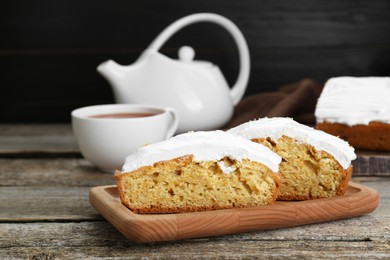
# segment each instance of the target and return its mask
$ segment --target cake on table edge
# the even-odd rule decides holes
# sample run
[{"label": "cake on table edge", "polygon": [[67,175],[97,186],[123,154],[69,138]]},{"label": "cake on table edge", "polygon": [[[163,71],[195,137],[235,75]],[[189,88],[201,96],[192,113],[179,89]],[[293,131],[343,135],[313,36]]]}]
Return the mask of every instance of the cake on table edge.
[{"label": "cake on table edge", "polygon": [[167,213],[190,212],[209,210],[248,207],[272,204],[276,198],[279,184],[278,169],[281,158],[267,148],[238,136],[221,131],[212,131],[204,132],[200,131],[182,134],[165,141],[145,146],[128,156],[122,170],[115,173],[121,202],[136,213]]},{"label": "cake on table edge", "polygon": [[228,130],[229,133],[235,134],[257,143],[263,144],[282,157],[282,161],[279,166],[280,184],[278,192],[277,200],[305,200],[321,198],[326,198],[344,194],[347,188],[352,172],[352,168],[351,161],[356,158],[353,148],[346,142],[334,136],[299,123],[290,118],[264,118],[257,120],[248,122]]},{"label": "cake on table edge", "polygon": [[315,112],[316,121],[316,128],[341,138],[347,141],[357,149],[363,149],[379,151],[390,151],[390,77],[336,77],[328,80],[318,100]]}]

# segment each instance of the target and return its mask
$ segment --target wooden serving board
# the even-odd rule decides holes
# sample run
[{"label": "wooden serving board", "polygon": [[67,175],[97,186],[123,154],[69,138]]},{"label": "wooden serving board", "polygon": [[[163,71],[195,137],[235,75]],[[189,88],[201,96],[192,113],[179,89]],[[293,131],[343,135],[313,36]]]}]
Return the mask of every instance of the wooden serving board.
[{"label": "wooden serving board", "polygon": [[137,242],[150,242],[212,236],[278,228],[289,227],[348,218],[366,214],[375,210],[378,205],[378,192],[370,188],[354,183],[350,183],[345,195],[327,199],[320,199],[305,201],[297,201],[289,202],[279,201],[272,205],[247,208],[209,211],[190,213],[168,214],[135,214],[120,202],[116,186],[101,186],[92,188],[89,195],[90,203],[100,213],[129,240]]}]

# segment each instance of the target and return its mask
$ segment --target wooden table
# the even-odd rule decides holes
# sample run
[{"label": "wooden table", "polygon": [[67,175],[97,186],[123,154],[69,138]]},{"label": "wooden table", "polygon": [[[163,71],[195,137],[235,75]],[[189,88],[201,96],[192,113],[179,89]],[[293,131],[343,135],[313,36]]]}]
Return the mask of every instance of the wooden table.
[{"label": "wooden table", "polygon": [[91,187],[111,184],[115,184],[113,175],[101,172],[81,157],[69,125],[0,125],[0,258],[27,259],[142,258],[175,258],[179,259],[198,258],[275,258],[310,259],[333,258],[354,259],[358,258],[375,259],[390,259],[390,154],[358,153],[359,157],[354,163],[355,173],[353,181],[375,189],[380,193],[379,207],[372,213],[359,217],[331,222],[282,229],[177,241],[142,244],[132,243],[121,235],[117,230],[92,208],[88,200],[88,194]]}]

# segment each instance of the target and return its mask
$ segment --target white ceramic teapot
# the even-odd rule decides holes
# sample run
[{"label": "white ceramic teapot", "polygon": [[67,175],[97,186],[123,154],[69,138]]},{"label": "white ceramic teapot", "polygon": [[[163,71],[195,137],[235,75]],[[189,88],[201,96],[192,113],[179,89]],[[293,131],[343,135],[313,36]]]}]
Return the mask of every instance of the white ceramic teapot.
[{"label": "white ceramic teapot", "polygon": [[[178,133],[195,130],[212,130],[221,127],[231,119],[234,107],[241,99],[246,89],[250,71],[250,60],[248,46],[241,32],[234,23],[222,16],[210,13],[199,13],[187,16],[174,22],[163,31],[157,37],[133,64],[126,66],[120,65],[111,60],[106,61],[99,65],[97,69],[109,82],[113,89],[116,102],[123,103],[149,104],[172,107],[179,113],[179,122]],[[211,22],[219,24],[231,33],[238,47],[240,66],[239,74],[234,86],[230,89],[219,68],[210,62],[193,60],[195,53],[191,47],[184,46],[179,49],[179,60],[172,59],[158,52],[160,48],[175,32],[188,25],[197,22]]]}]

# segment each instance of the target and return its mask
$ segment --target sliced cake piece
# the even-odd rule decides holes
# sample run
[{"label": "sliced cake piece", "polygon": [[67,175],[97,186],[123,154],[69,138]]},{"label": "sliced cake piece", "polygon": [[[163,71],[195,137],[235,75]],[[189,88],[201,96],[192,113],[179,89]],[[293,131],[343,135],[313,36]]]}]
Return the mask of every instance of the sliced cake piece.
[{"label": "sliced cake piece", "polygon": [[277,173],[281,158],[263,145],[257,144],[243,138],[221,131],[211,131],[209,132],[193,132],[182,134],[165,141],[143,147],[127,158],[122,171],[115,174],[119,192],[122,203],[136,213],[166,213],[187,212],[266,205],[275,202],[279,180]]},{"label": "sliced cake piece", "polygon": [[283,158],[279,168],[279,172],[281,180],[277,198],[279,200],[303,200],[330,197],[345,194],[352,171],[351,161],[356,158],[353,148],[346,142],[334,136],[299,123],[289,118],[264,118],[258,120],[245,123],[229,130],[229,133],[236,134],[254,142],[262,144],[268,147]]}]

